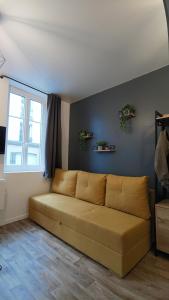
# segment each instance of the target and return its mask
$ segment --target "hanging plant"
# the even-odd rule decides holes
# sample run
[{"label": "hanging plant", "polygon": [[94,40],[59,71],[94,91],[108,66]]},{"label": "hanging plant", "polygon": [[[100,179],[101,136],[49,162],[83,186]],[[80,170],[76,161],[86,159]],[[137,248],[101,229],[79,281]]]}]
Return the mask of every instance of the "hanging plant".
[{"label": "hanging plant", "polygon": [[126,105],[121,109],[119,113],[120,113],[120,127],[121,129],[125,129],[126,127],[127,121],[135,117],[136,117],[136,110],[134,106],[129,104]]},{"label": "hanging plant", "polygon": [[82,150],[86,150],[87,148],[87,142],[89,138],[90,140],[93,136],[93,133],[90,132],[86,130],[82,129],[81,131],[80,129],[79,136],[80,149]]}]

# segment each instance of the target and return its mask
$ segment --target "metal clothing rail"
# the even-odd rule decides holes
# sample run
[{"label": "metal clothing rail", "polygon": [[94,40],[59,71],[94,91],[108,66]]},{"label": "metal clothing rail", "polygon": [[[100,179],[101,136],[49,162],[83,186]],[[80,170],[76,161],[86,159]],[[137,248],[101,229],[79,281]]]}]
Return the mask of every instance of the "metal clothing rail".
[{"label": "metal clothing rail", "polygon": [[16,82],[30,88],[39,92],[46,95],[50,95],[49,94],[45,92],[31,86],[20,81],[15,79],[15,78],[10,77],[6,75],[1,75],[0,77],[1,79],[6,78]]},{"label": "metal clothing rail", "polygon": [[[161,196],[164,197],[166,197],[166,189],[161,187],[160,189],[159,186],[159,182],[155,171],[155,198],[153,210],[153,220],[154,238],[154,251],[156,256],[158,252],[156,241],[156,219],[155,204],[161,201]],[[155,150],[156,148],[158,137],[158,128],[162,127],[161,128],[161,130],[163,130],[167,127],[169,126],[169,114],[161,114],[160,112],[156,111],[155,112]]]}]

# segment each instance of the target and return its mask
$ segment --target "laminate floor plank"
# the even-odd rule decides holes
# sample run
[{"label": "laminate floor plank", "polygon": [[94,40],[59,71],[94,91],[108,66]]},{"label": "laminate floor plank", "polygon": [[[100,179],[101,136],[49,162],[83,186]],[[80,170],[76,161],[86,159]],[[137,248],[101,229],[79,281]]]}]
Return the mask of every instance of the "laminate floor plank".
[{"label": "laminate floor plank", "polygon": [[160,256],[155,257],[150,251],[141,261],[123,280],[118,277],[109,270],[99,264],[76,250],[48,232],[33,222],[27,219],[0,227],[0,262],[3,266],[3,270],[0,273],[0,300],[98,300],[169,300],[169,259]]}]

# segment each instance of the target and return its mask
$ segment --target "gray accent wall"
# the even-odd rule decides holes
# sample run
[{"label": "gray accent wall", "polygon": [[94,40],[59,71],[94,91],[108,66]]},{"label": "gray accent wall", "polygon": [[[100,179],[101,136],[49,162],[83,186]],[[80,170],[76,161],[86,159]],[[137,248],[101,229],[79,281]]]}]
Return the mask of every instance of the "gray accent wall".
[{"label": "gray accent wall", "polygon": [[[150,185],[153,186],[154,172],[154,111],[157,110],[162,113],[169,113],[169,66],[168,66],[138,78],[126,83],[99,93],[72,104],[70,110],[70,129],[69,152],[69,169],[77,169],[101,173],[108,173],[131,176],[139,176],[146,175],[150,176]],[[125,104],[133,104],[136,109],[136,118],[131,121],[126,131],[120,130],[119,117],[119,111]],[[95,145],[97,140],[106,140],[109,144],[116,144],[117,150],[115,153],[97,153],[92,151],[92,147]],[[94,133],[94,138],[88,142],[88,149],[85,151],[80,150],[78,138],[78,132],[82,129],[86,129]]]}]

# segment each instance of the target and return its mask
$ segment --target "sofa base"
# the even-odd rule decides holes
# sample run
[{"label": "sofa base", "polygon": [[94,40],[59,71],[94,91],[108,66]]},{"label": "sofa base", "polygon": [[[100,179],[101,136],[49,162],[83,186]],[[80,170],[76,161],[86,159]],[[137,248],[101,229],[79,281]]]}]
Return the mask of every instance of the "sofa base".
[{"label": "sofa base", "polygon": [[82,234],[73,230],[69,227],[57,222],[53,219],[51,219],[39,212],[31,208],[29,212],[29,217],[34,221],[53,234],[66,242],[83,253],[90,257],[94,260],[98,262],[114,272],[121,277],[124,277],[140,260],[148,251],[150,248],[150,239],[148,235],[142,239],[129,251],[124,255],[118,253],[98,242],[93,240]]}]

